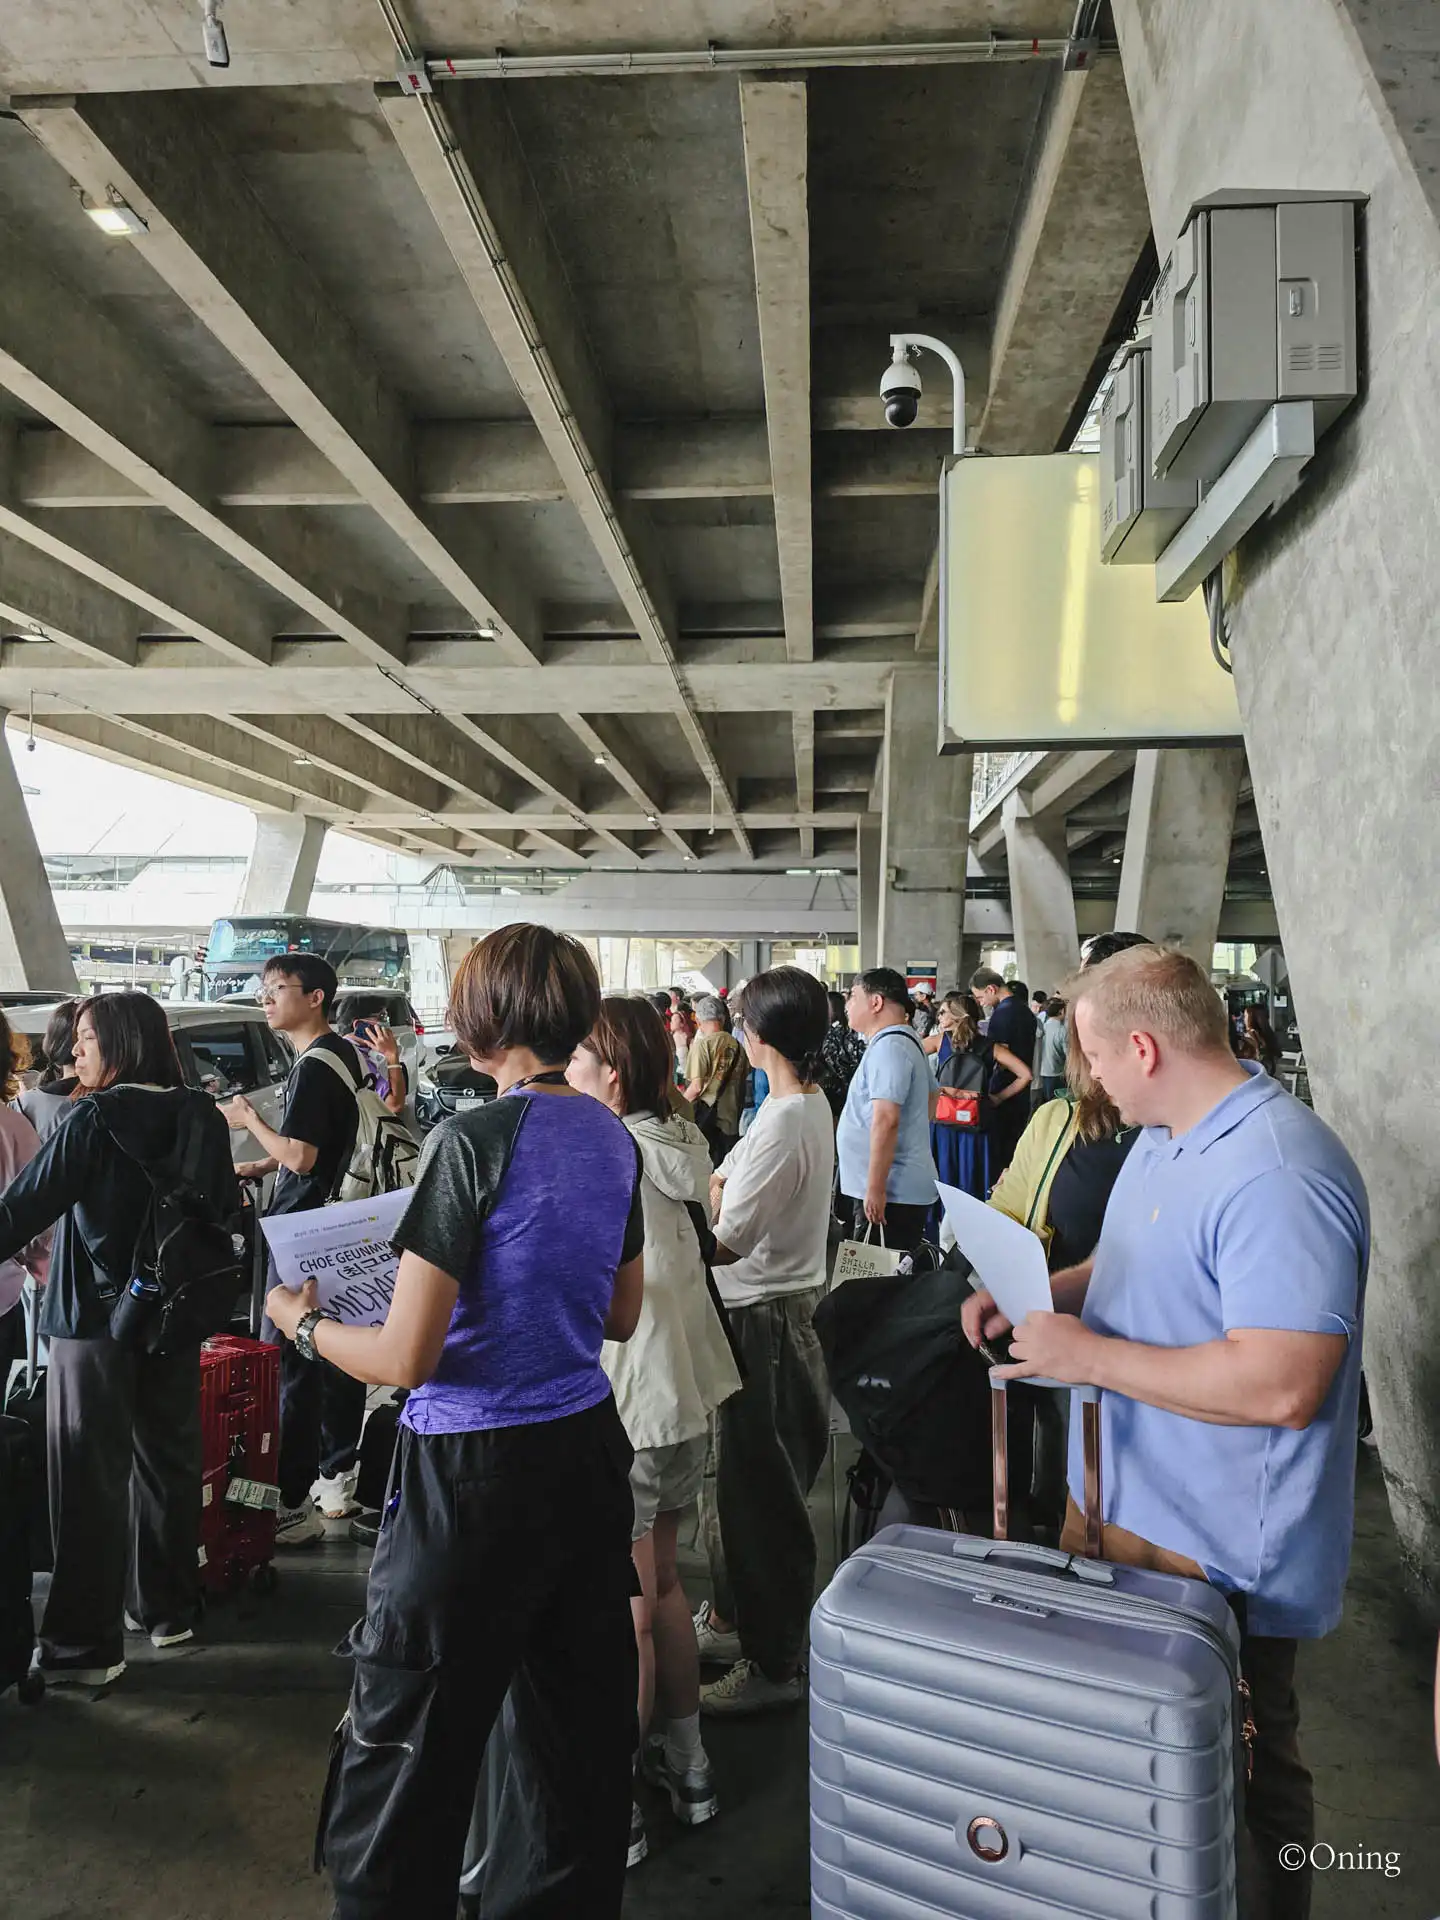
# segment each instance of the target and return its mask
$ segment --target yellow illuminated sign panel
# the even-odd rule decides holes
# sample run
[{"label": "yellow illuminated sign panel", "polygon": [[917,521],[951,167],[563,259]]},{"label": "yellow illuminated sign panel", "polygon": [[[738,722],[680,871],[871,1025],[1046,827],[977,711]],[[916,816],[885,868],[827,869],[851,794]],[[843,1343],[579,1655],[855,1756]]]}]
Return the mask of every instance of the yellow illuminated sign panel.
[{"label": "yellow illuminated sign panel", "polygon": [[952,749],[1034,748],[1105,744],[1180,744],[1241,738],[1233,680],[1212,658],[1204,596],[1198,591],[1182,604],[1157,604],[1152,568],[1101,564],[1098,458],[1063,454],[1037,457],[969,457],[950,462],[942,482],[941,677],[945,744]]}]

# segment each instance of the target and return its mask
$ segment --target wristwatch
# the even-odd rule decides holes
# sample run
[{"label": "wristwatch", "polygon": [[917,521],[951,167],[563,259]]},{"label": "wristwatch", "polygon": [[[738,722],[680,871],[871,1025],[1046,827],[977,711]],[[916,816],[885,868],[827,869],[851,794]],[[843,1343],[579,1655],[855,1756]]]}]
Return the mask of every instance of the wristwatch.
[{"label": "wristwatch", "polygon": [[314,1344],[314,1331],[320,1322],[326,1320],[336,1320],[337,1316],[330,1314],[319,1308],[313,1308],[305,1313],[297,1324],[293,1338],[293,1344],[302,1358],[312,1362],[320,1358]]}]

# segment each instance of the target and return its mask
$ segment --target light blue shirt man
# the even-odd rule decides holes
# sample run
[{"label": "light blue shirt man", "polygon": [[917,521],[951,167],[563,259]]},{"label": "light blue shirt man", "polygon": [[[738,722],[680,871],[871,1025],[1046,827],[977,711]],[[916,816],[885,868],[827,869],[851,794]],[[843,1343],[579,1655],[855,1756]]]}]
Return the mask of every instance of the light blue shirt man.
[{"label": "light blue shirt man", "polygon": [[936,1174],[930,1147],[930,1094],[933,1083],[928,1059],[909,1025],[881,1026],[868,1040],[863,1058],[852,1080],[836,1132],[841,1194],[857,1201],[865,1196],[870,1158],[873,1101],[893,1101],[900,1109],[896,1151],[886,1182],[886,1200],[901,1205],[930,1205],[936,1200]]},{"label": "light blue shirt man", "polygon": [[[1305,1429],[1221,1425],[1176,1414],[1107,1391],[1102,1402],[1104,1517],[1109,1522],[1198,1562],[1214,1585],[1247,1593],[1247,1629],[1259,1636],[1314,1639],[1338,1624],[1351,1546],[1363,1300],[1370,1237],[1367,1195],[1351,1156],[1328,1126],[1253,1063],[1242,1063],[1250,1076],[1189,1130],[1173,1138],[1165,1127],[1145,1127],[1125,1163],[1110,1197],[1081,1318],[1100,1334],[1166,1347],[1190,1347],[1223,1338],[1230,1330],[1258,1329],[1345,1335],[1349,1346],[1318,1415]],[[1069,1479],[1077,1505],[1084,1498],[1079,1419],[1072,1422]]]}]

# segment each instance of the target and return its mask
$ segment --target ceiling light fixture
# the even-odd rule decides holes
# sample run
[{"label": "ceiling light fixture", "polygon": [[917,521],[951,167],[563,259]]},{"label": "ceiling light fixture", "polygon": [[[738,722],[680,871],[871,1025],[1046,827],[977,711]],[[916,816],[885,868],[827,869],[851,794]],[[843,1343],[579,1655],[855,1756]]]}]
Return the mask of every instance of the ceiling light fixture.
[{"label": "ceiling light fixture", "polygon": [[111,237],[135,237],[148,232],[147,223],[113,187],[108,187],[105,201],[96,201],[89,195],[82,192],[81,203],[86,214],[102,232]]},{"label": "ceiling light fixture", "polygon": [[645,817],[648,824],[653,827],[658,826],[658,818],[653,814],[647,814]]},{"label": "ceiling light fixture", "polygon": [[302,753],[292,756],[292,764],[297,766],[308,767],[314,764],[309,755]]},{"label": "ceiling light fixture", "polygon": [[490,641],[497,641],[501,635],[501,630],[495,622],[487,620],[477,625],[474,635],[479,639]]},{"label": "ceiling light fixture", "polygon": [[605,753],[601,752],[594,755],[594,763],[599,766],[608,766],[608,757]]}]

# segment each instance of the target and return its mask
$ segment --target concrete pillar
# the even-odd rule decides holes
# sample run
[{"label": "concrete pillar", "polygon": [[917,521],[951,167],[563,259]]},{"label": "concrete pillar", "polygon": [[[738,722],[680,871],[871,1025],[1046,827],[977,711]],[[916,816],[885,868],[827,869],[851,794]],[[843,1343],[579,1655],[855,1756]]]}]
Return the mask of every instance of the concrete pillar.
[{"label": "concrete pillar", "polygon": [[1344,1138],[1367,1180],[1374,1229],[1364,1353],[1383,1469],[1405,1560],[1431,1604],[1440,1606],[1440,1398],[1434,1389],[1440,1345],[1440,1210],[1440,1135],[1434,1125],[1434,1066],[1412,1023],[1389,1012],[1440,1001],[1440,807],[1436,807],[1435,496],[1440,480],[1440,309],[1423,291],[1440,284],[1440,224],[1417,168],[1418,127],[1404,117],[1422,104],[1433,144],[1433,36],[1389,30],[1403,17],[1427,27],[1434,9],[1414,4],[1365,9],[1388,44],[1389,71],[1376,73],[1350,12],[1334,0],[1266,0],[1265,6],[1215,6],[1212,0],[1115,0],[1114,13],[1159,248],[1163,257],[1192,201],[1220,185],[1331,190],[1338,184],[1367,195],[1359,256],[1363,396],[1322,439],[1296,494],[1246,538],[1226,572],[1236,686],[1268,867],[1318,1109]]},{"label": "concrete pillar", "polygon": [[256,815],[256,836],[244,878],[238,914],[303,914],[308,910],[327,824],[319,817],[298,814]]},{"label": "concrete pillar", "polygon": [[1245,764],[1243,749],[1142,749],[1137,755],[1114,924],[1180,947],[1208,971],[1218,933],[1239,788]]},{"label": "concrete pillar", "polygon": [[878,964],[878,939],[881,847],[882,831],[879,825],[860,824],[857,828],[857,906],[859,966],[862,971]]},{"label": "concrete pillar", "polygon": [[56,989],[64,995],[76,991],[76,977],[55,902],[4,731],[6,714],[0,709],[0,987],[15,989]]},{"label": "concrete pillar", "polygon": [[880,963],[904,971],[908,963],[936,962],[941,991],[959,979],[973,764],[972,755],[938,755],[938,685],[935,671],[896,670],[887,696],[880,867],[878,956]]},{"label": "concrete pillar", "polygon": [[1074,899],[1069,869],[1064,816],[1057,812],[1036,820],[1028,813],[1028,797],[1017,791],[1007,795],[1002,808],[1007,854],[1011,908],[1018,975],[1032,990],[1038,985],[1053,993],[1078,964],[1079,950]]}]

